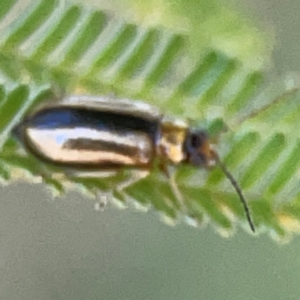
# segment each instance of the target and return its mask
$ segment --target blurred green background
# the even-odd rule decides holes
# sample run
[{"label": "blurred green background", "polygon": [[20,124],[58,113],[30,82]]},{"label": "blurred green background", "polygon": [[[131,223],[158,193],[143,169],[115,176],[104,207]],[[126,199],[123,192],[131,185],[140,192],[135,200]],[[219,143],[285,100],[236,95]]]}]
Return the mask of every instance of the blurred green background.
[{"label": "blurred green background", "polygon": [[[239,229],[233,237],[225,239],[216,234],[211,225],[201,229],[195,229],[182,224],[175,227],[169,227],[160,221],[156,213],[152,212],[145,214],[130,209],[120,210],[108,207],[105,211],[95,211],[93,201],[73,193],[62,199],[52,199],[51,195],[41,186],[22,183],[17,183],[1,189],[0,214],[0,262],[1,266],[0,299],[44,299],[70,299],[74,300],[85,299],[126,299],[130,300],[151,299],[212,299],[216,300],[227,299],[263,300],[274,299],[300,299],[300,286],[298,282],[300,271],[300,239],[296,235],[290,244],[283,245],[275,243],[266,235],[252,236]],[[273,52],[273,73],[284,74],[290,71],[300,71],[299,31],[300,23],[300,1],[243,0],[238,7],[256,21],[259,26],[275,37],[276,43]]]}]

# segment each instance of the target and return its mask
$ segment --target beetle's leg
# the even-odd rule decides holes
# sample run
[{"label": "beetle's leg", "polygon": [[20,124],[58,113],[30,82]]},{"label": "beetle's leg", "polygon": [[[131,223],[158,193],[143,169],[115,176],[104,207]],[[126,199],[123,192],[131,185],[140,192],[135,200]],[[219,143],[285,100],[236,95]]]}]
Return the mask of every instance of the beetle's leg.
[{"label": "beetle's leg", "polygon": [[[166,172],[163,173],[167,175],[166,176],[167,178],[172,192],[174,196],[177,201],[177,205],[176,205],[175,209],[179,209],[182,214],[183,215],[187,215],[188,211],[184,198],[176,182],[176,169],[175,167],[164,165]],[[173,204],[172,204],[173,206],[175,205]]]},{"label": "beetle's leg", "polygon": [[133,185],[140,180],[148,176],[150,172],[149,170],[127,170],[128,174],[129,174],[128,178],[117,184],[113,190],[114,199],[119,200],[117,204],[121,204],[123,206],[127,199],[126,193],[124,190],[130,186]]},{"label": "beetle's leg", "polygon": [[111,193],[103,192],[99,193],[97,193],[97,198],[98,200],[94,205],[95,210],[99,211],[103,211],[106,206],[108,202],[112,197],[111,198]]},{"label": "beetle's leg", "polygon": [[116,186],[116,190],[121,191],[132,185],[142,179],[148,176],[150,172],[148,171],[150,170],[131,170],[130,169],[128,178],[120,183]]},{"label": "beetle's leg", "polygon": [[108,178],[116,175],[118,171],[116,170],[95,171],[80,171],[74,170],[76,171],[70,170],[65,170],[65,174],[70,177],[85,178]]},{"label": "beetle's leg", "polygon": [[157,166],[160,171],[168,178],[170,178],[171,174],[170,176],[170,171],[167,164],[166,164],[161,161],[157,164],[159,165]]},{"label": "beetle's leg", "polygon": [[245,121],[249,119],[254,118],[265,111],[266,111],[270,108],[282,102],[282,101],[286,101],[297,94],[299,92],[299,88],[297,85],[296,87],[292,87],[285,91],[281,94],[276,97],[271,101],[265,104],[260,107],[256,108],[245,114],[239,117],[235,120],[234,119],[231,125],[232,128],[236,128],[242,124]]}]

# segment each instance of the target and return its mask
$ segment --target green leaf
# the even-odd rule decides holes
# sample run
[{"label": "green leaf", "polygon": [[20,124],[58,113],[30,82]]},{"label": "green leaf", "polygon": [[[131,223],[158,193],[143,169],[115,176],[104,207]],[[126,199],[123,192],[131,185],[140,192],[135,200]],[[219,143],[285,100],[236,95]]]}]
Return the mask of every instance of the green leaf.
[{"label": "green leaf", "polygon": [[[250,62],[263,54],[251,49],[244,58],[238,50],[232,56],[228,55],[230,47],[216,47],[212,42],[202,43],[214,37],[225,45],[234,45],[234,49],[242,49],[243,37],[260,40],[246,23],[238,30],[230,25],[233,20],[242,24],[242,19],[230,10],[212,1],[201,1],[203,18],[192,11],[184,17],[185,8],[171,13],[156,24],[145,22],[136,17],[129,19],[117,9],[108,11],[87,5],[60,0],[12,1],[4,0],[0,7],[0,25],[4,33],[0,41],[0,177],[3,182],[9,182],[16,178],[26,178],[31,182],[42,181],[56,193],[60,195],[74,189],[88,196],[110,195],[123,206],[132,201],[145,208],[153,207],[170,221],[184,219],[190,224],[199,225],[211,222],[221,234],[232,232],[237,219],[249,231],[243,209],[237,194],[223,173],[217,168],[210,170],[197,169],[187,166],[179,166],[174,176],[175,183],[156,170],[151,170],[149,176],[121,190],[119,186],[131,178],[130,170],[123,170],[104,178],[79,177],[62,168],[42,164],[13,139],[10,133],[14,126],[29,112],[42,102],[47,103],[54,101],[65,93],[88,94],[110,94],[135,100],[139,98],[160,108],[165,115],[176,116],[184,120],[191,120],[211,133],[214,139],[218,138],[217,151],[240,185],[247,199],[258,232],[267,231],[278,238],[286,238],[299,227],[300,212],[298,208],[300,200],[298,176],[300,135],[292,128],[298,128],[300,107],[297,89],[288,89],[282,79],[271,85],[266,81],[263,70],[251,66]],[[184,31],[175,26],[175,20],[189,17],[190,27]],[[221,28],[216,32],[213,28],[218,20],[222,20],[222,27],[227,22],[227,29]],[[179,7],[184,4],[178,0]]]}]

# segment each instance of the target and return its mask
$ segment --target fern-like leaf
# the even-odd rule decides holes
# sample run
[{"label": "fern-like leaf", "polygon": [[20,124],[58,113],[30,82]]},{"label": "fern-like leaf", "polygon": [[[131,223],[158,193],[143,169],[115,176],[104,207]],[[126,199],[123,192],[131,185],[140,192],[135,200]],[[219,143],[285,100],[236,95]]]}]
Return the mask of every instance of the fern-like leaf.
[{"label": "fern-like leaf", "polygon": [[[138,98],[158,106],[166,114],[202,121],[198,124],[213,133],[222,124],[228,124],[228,131],[220,136],[217,149],[220,155],[240,184],[249,202],[256,227],[260,230],[267,230],[282,238],[288,236],[299,222],[298,205],[300,199],[298,179],[299,153],[299,137],[292,129],[298,125],[299,97],[296,92],[285,94],[286,86],[276,84],[266,90],[262,71],[254,71],[235,58],[231,58],[223,53],[203,47],[196,58],[190,55],[190,45],[187,36],[159,27],[140,25],[125,21],[112,13],[85,6],[57,0],[45,0],[24,2],[4,0],[0,7],[0,26],[5,33],[0,40],[1,83],[0,90],[0,178],[5,182],[17,177],[26,177],[33,181],[38,178],[60,195],[72,188],[91,195],[112,193],[115,199],[124,206],[129,198],[144,207],[153,207],[173,222],[181,216],[193,224],[204,224],[209,220],[222,232],[230,232],[233,227],[232,219],[240,219],[247,228],[243,210],[235,191],[219,168],[210,171],[185,167],[178,168],[175,178],[180,196],[175,194],[168,179],[155,171],[148,177],[127,188],[122,196],[114,188],[128,176],[126,171],[104,178],[79,178],[64,174],[64,170],[41,164],[10,137],[11,130],[28,112],[42,101],[53,101],[57,96],[53,87],[59,86],[67,93],[114,94],[119,97],[126,97],[134,100]],[[277,101],[276,95],[282,95],[283,99]],[[241,122],[248,115],[253,116]],[[261,109],[261,114],[254,114]]]}]

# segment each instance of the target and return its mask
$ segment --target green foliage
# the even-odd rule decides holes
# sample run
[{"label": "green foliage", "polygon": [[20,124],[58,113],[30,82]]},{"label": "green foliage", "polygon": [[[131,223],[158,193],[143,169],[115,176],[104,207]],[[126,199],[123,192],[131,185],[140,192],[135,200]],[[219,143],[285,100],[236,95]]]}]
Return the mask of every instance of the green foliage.
[{"label": "green foliage", "polygon": [[[298,176],[300,135],[292,129],[298,127],[300,106],[297,90],[285,94],[286,87],[277,83],[260,93],[264,80],[263,72],[247,67],[239,59],[229,57],[222,52],[202,47],[197,56],[191,54],[190,36],[157,26],[148,26],[131,23],[110,12],[57,0],[45,0],[28,2],[5,0],[0,5],[0,25],[4,34],[0,41],[1,82],[0,89],[0,177],[5,183],[17,178],[28,178],[32,183],[39,179],[59,195],[75,188],[87,195],[97,195],[112,192],[119,204],[126,205],[128,197],[143,207],[153,207],[169,220],[176,220],[183,216],[189,223],[196,225],[211,221],[221,233],[230,232],[233,227],[233,220],[238,218],[248,230],[243,209],[235,191],[218,167],[212,170],[197,170],[190,167],[179,167],[174,178],[179,189],[174,191],[167,178],[155,170],[146,178],[125,189],[126,195],[114,189],[130,175],[126,170],[105,178],[80,178],[55,167],[42,164],[23,149],[10,135],[11,130],[27,112],[43,101],[54,101],[57,96],[55,87],[60,87],[66,93],[89,94],[104,94],[113,93],[117,97],[140,98],[161,108],[164,113],[186,119],[193,119],[216,136],[228,126],[228,130],[220,134],[217,151],[240,184],[249,202],[256,227],[259,231],[266,230],[280,238],[287,237],[294,229],[299,227],[299,189]],[[242,121],[248,114],[252,117]]]}]

